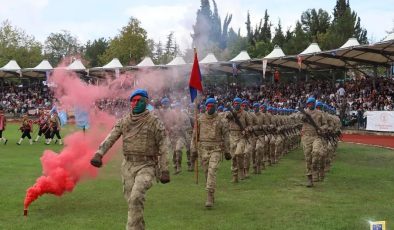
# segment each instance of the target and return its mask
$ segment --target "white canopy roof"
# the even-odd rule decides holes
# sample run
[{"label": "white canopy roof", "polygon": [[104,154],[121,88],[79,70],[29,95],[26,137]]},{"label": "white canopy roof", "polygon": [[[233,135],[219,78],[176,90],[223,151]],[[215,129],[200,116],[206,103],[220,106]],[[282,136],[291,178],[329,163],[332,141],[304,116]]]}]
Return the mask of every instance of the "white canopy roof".
[{"label": "white canopy roof", "polygon": [[155,65],[150,57],[146,57],[136,66],[139,67],[148,67],[155,66]]},{"label": "white canopy roof", "polygon": [[68,70],[72,70],[76,71],[81,70],[86,70],[85,66],[82,63],[78,58],[77,60],[76,60],[67,67]]},{"label": "white canopy roof", "polygon": [[199,62],[202,64],[214,63],[218,62],[218,61],[214,54],[212,53],[208,53],[206,57]]},{"label": "white canopy roof", "polygon": [[301,55],[314,53],[321,52],[321,50],[318,44],[316,43],[311,43],[304,51],[300,53]]},{"label": "white canopy roof", "polygon": [[7,71],[16,71],[21,70],[20,66],[18,64],[15,60],[12,60],[10,61],[5,65],[1,68],[0,69],[0,70]]},{"label": "white canopy roof", "polygon": [[349,38],[347,42],[339,48],[345,48],[354,46],[358,46],[360,45],[356,38]]},{"label": "white canopy roof", "polygon": [[394,32],[386,36],[383,40],[384,41],[394,40]]},{"label": "white canopy roof", "polygon": [[185,60],[182,58],[184,57],[178,56],[177,57],[176,56],[173,60],[166,65],[170,66],[182,65],[186,64]]},{"label": "white canopy roof", "polygon": [[51,64],[50,64],[48,60],[44,59],[44,60],[40,62],[37,66],[33,68],[28,68],[23,70],[29,71],[33,70],[34,71],[44,71],[53,70],[53,68]]},{"label": "white canopy roof", "polygon": [[230,61],[234,62],[239,61],[244,61],[249,60],[251,59],[248,53],[246,53],[248,52],[244,50],[240,52],[237,56],[230,60]]},{"label": "white canopy roof", "polygon": [[279,46],[275,46],[271,53],[269,53],[266,57],[265,55],[264,59],[275,58],[281,57],[285,56],[285,55],[283,51]]},{"label": "white canopy roof", "polygon": [[113,58],[111,61],[102,67],[104,69],[111,69],[122,68],[123,66],[120,62],[118,58]]}]

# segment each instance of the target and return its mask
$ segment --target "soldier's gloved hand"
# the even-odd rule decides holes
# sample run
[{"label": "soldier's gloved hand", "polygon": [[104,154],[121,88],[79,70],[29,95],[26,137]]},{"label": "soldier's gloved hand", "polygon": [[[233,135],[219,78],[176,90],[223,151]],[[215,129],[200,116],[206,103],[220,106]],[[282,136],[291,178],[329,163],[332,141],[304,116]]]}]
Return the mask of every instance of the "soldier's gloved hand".
[{"label": "soldier's gloved hand", "polygon": [[229,152],[225,152],[224,155],[226,160],[231,160],[232,158],[231,154]]},{"label": "soldier's gloved hand", "polygon": [[170,182],[170,176],[169,171],[162,171],[161,174],[160,179],[159,179],[161,183],[165,184]]},{"label": "soldier's gloved hand", "polygon": [[94,166],[95,167],[96,167],[100,168],[102,165],[102,155],[98,154],[100,153],[95,153],[94,157],[91,159],[90,164]]}]

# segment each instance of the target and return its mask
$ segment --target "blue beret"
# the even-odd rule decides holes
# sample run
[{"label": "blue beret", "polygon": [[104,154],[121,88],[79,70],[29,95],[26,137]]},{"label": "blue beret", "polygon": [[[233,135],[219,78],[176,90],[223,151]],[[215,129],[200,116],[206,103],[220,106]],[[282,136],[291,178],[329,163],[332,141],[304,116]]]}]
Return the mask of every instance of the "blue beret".
[{"label": "blue beret", "polygon": [[241,98],[235,97],[237,98],[234,98],[233,102],[235,102],[242,103],[242,102]]},{"label": "blue beret", "polygon": [[164,98],[161,100],[161,104],[169,104],[170,102],[171,101],[167,98]]},{"label": "blue beret", "polygon": [[205,105],[211,104],[213,104],[211,103],[216,104],[216,100],[213,98],[208,98],[205,103]]},{"label": "blue beret", "polygon": [[218,107],[219,112],[220,111],[223,111],[224,109],[224,105],[223,107],[222,105]]},{"label": "blue beret", "polygon": [[139,95],[143,97],[149,98],[148,95],[147,91],[143,89],[136,89],[130,96],[129,100],[131,101],[133,97]]},{"label": "blue beret", "polygon": [[312,97],[308,98],[306,102],[307,104],[312,103],[316,103],[316,99]]},{"label": "blue beret", "polygon": [[249,106],[249,101],[245,99],[242,101],[242,104],[248,104]]},{"label": "blue beret", "polygon": [[260,103],[255,103],[254,102],[253,107],[260,107]]},{"label": "blue beret", "polygon": [[319,101],[317,102],[315,107],[323,107],[323,103]]}]

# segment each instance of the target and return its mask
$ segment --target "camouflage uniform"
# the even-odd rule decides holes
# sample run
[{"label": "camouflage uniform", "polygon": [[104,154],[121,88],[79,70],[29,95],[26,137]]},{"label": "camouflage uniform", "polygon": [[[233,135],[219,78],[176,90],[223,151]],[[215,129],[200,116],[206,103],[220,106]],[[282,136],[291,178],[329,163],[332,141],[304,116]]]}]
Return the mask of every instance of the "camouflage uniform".
[{"label": "camouflage uniform", "polygon": [[230,133],[230,152],[232,156],[232,164],[231,168],[233,176],[233,181],[238,183],[238,178],[242,180],[244,179],[244,168],[245,170],[244,161],[245,151],[246,145],[248,141],[244,134],[241,132],[245,131],[240,129],[242,128],[235,122],[233,115],[237,116],[242,125],[244,129],[252,123],[249,115],[248,117],[247,112],[241,110],[238,112],[229,112],[231,111],[226,112],[226,117],[228,120],[228,125]]},{"label": "camouflage uniform", "polygon": [[266,135],[268,130],[267,130],[270,124],[269,116],[264,112],[260,112],[256,113],[257,120],[257,124],[253,128],[255,131],[255,133],[258,137],[256,143],[255,154],[254,165],[255,173],[260,174],[262,169],[263,171],[265,168],[265,162],[267,162],[269,154],[269,135]]},{"label": "camouflage uniform", "polygon": [[145,197],[145,193],[152,186],[158,171],[168,171],[168,161],[167,157],[168,149],[168,141],[163,123],[155,116],[147,110],[139,115],[128,114],[117,122],[111,132],[99,146],[98,154],[103,155],[107,152],[120,136],[122,136],[123,142],[123,149],[124,159],[122,163],[121,170],[122,176],[124,197],[128,203],[128,218],[127,229],[144,229],[145,225],[143,216]]},{"label": "camouflage uniform", "polygon": [[215,112],[212,116],[206,113],[201,115],[198,119],[198,130],[194,129],[193,132],[193,140],[197,140],[197,147],[195,141],[192,142],[191,147],[191,152],[194,153],[199,152],[197,153],[201,156],[202,164],[206,180],[206,190],[210,192],[214,193],[216,186],[216,174],[223,151],[229,153],[230,140],[229,139],[229,132],[227,127],[222,118]]},{"label": "camouflage uniform", "polygon": [[184,113],[180,111],[175,114],[174,112],[174,116],[176,116],[177,122],[174,122],[173,127],[172,125],[171,130],[172,146],[174,147],[173,158],[173,162],[175,167],[176,173],[179,173],[181,170],[182,155],[182,151],[184,148],[189,149],[187,148],[190,144],[190,140],[189,133],[191,129],[191,126],[189,117]]},{"label": "camouflage uniform", "polygon": [[[304,121],[302,129],[302,143],[304,151],[304,154],[306,162],[307,176],[313,176],[313,178],[317,178],[321,169],[321,161],[324,156],[325,152],[322,152],[322,141],[321,137],[319,137],[317,132],[315,128],[307,121],[305,115],[301,115]],[[326,120],[324,115],[322,111],[316,110],[308,110],[310,109],[304,111],[309,114],[319,128],[323,130],[326,128]]]},{"label": "camouflage uniform", "polygon": [[[255,157],[256,151],[256,146],[257,136],[256,136],[252,134],[248,137],[248,141],[246,145],[245,151],[244,162],[244,168],[245,166],[244,173],[245,177],[248,177],[249,175],[250,166],[251,160],[253,163],[253,167],[257,166],[256,159],[256,155]],[[251,123],[248,125],[252,126],[257,125],[257,118],[255,113],[251,111],[250,112],[246,112],[247,116],[249,116],[249,119]]]}]

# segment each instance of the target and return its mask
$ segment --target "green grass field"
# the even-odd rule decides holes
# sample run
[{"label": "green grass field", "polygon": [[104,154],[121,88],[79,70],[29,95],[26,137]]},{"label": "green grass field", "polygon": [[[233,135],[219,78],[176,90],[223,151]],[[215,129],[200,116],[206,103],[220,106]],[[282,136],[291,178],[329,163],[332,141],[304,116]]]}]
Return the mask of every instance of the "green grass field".
[{"label": "green grass field", "polygon": [[[156,184],[149,190],[145,207],[145,219],[147,229],[294,229],[325,229],[329,230],[336,229],[356,230],[369,229],[368,220],[387,220],[389,229],[394,229],[394,151],[347,144],[340,144],[334,165],[325,182],[311,189],[305,187],[304,166],[303,155],[301,149],[291,152],[281,160],[280,164],[270,168],[258,176],[254,176],[238,184],[231,184],[230,179],[230,162],[224,162],[220,165],[215,207],[211,210],[205,210],[204,205],[206,195],[203,183],[195,185],[192,173],[184,171],[179,175],[171,177],[171,183],[165,185]],[[68,193],[61,197],[50,195],[43,195],[30,206],[28,219],[23,217],[23,203],[26,189],[32,185],[41,174],[40,156],[46,147],[42,142],[31,146],[25,141],[21,147],[15,144],[20,134],[15,125],[10,125],[4,135],[10,139],[6,146],[0,144],[0,229],[49,229],[124,229],[127,218],[127,204],[123,198],[120,177],[121,154],[117,155],[109,164],[102,168],[98,177],[94,180],[84,181],[79,184],[72,193]],[[61,146],[51,144],[50,148],[59,151]]]}]

